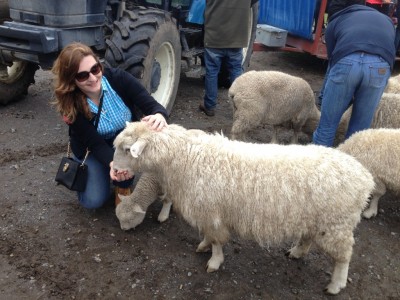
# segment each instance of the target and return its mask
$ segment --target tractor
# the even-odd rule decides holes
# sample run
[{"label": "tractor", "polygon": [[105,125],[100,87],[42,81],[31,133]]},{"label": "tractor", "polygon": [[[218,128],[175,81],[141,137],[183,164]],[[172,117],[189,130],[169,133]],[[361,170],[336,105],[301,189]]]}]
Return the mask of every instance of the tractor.
[{"label": "tractor", "polygon": [[[0,104],[6,104],[21,98],[28,93],[28,87],[34,83],[34,74],[40,68],[50,70],[59,52],[68,44],[75,41],[84,43],[92,48],[106,66],[121,68],[134,75],[157,101],[171,113],[178,87],[183,63],[190,69],[201,68],[203,53],[203,25],[188,22],[188,16],[193,0],[76,0],[72,1],[56,0],[8,0],[9,13],[0,26]],[[243,69],[246,70],[249,64],[256,32],[258,13],[258,1],[252,2],[252,17],[249,26],[250,35],[248,47],[244,49]],[[226,68],[222,67],[219,79],[222,83],[228,79]],[[6,1],[0,0],[1,9],[5,9]]]}]

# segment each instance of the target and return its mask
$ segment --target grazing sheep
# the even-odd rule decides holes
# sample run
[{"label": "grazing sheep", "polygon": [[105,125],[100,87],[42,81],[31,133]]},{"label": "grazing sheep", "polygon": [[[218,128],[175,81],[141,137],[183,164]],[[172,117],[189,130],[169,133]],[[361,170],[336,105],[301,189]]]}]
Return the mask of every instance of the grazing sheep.
[{"label": "grazing sheep", "polygon": [[243,74],[235,80],[229,90],[229,96],[233,104],[233,122],[231,133],[233,139],[244,139],[247,132],[262,124],[272,125],[274,129],[271,141],[273,143],[277,143],[277,125],[281,125],[289,121],[294,132],[291,142],[298,143],[298,134],[301,130],[307,119],[314,115],[318,116],[319,112],[315,104],[315,97],[313,91],[310,86],[304,79],[275,71],[250,71]]},{"label": "grazing sheep", "polygon": [[303,146],[299,145],[253,144],[230,140],[218,134],[203,134],[195,136],[180,126],[171,124],[160,132],[153,131],[144,123],[129,123],[115,140],[114,169],[125,169],[129,172],[149,172],[156,174],[167,195],[172,195],[171,199],[175,210],[192,226],[198,229],[203,236],[203,240],[196,250],[201,253],[212,247],[212,255],[207,264],[207,272],[217,271],[224,260],[222,247],[229,239],[230,233],[237,233],[240,237],[255,240],[262,246],[277,244],[287,240],[298,239],[297,244],[289,252],[290,257],[299,258],[307,253],[313,242],[333,258],[335,265],[331,281],[326,290],[331,294],[336,294],[346,285],[349,263],[351,258],[354,241],[353,232],[361,217],[361,213],[374,186],[372,175],[354,158],[336,149],[313,145]]},{"label": "grazing sheep", "polygon": [[388,93],[400,94],[400,75],[396,75],[398,76],[391,76],[388,81],[388,83],[385,89],[385,92]]},{"label": "grazing sheep", "polygon": [[155,176],[149,173],[143,173],[138,181],[132,194],[128,196],[124,196],[120,195],[121,203],[116,208],[116,214],[120,222],[121,230],[128,230],[133,228],[142,223],[148,206],[154,202],[158,198],[163,201],[163,205],[158,217],[158,222],[163,222],[168,219],[172,203],[166,200],[160,185]]},{"label": "grazing sheep", "polygon": [[400,192],[400,129],[370,129],[358,132],[354,134],[337,148],[340,150],[351,155],[361,162],[371,173],[374,177],[375,185],[369,207],[363,213],[364,218],[370,218],[377,215],[378,209],[378,202],[380,197],[385,194],[386,189],[396,192]]}]

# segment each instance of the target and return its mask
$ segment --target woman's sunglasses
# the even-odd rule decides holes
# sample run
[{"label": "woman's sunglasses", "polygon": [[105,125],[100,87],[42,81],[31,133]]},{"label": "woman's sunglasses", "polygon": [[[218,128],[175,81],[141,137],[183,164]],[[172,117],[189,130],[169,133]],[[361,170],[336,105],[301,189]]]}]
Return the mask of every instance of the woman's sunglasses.
[{"label": "woman's sunglasses", "polygon": [[95,75],[99,74],[102,70],[100,63],[97,63],[91,67],[90,70],[91,71],[84,71],[80,72],[75,75],[75,79],[79,82],[81,82],[86,81],[89,77],[91,72],[94,76]]}]

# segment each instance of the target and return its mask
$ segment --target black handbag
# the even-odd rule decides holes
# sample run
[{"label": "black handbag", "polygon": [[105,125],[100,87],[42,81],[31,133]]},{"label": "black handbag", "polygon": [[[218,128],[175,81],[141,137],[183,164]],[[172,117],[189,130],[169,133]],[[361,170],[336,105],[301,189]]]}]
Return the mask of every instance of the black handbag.
[{"label": "black handbag", "polygon": [[[62,158],[56,176],[55,181],[71,190],[81,192],[85,191],[88,175],[88,167],[85,162],[89,154],[89,150],[87,148],[85,156],[82,162],[78,162],[71,157],[71,151],[70,142],[69,140],[67,151],[67,156]],[[103,94],[100,99],[98,110],[95,121],[95,127],[97,131],[99,121],[103,103]]]},{"label": "black handbag", "polygon": [[56,175],[55,181],[71,190],[81,192],[85,191],[88,175],[88,168],[85,162],[89,153],[87,149],[83,162],[79,162],[73,159],[70,155],[70,143],[68,143],[68,147],[67,156],[62,158],[61,162]]}]

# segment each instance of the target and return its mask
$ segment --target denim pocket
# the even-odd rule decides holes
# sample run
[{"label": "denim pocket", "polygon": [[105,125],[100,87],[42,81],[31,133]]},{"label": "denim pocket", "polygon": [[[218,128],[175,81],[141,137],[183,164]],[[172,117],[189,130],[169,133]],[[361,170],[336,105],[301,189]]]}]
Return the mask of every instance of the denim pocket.
[{"label": "denim pocket", "polygon": [[335,83],[343,83],[347,81],[348,77],[353,65],[351,62],[346,62],[340,61],[334,65],[331,69],[329,73],[329,78]]},{"label": "denim pocket", "polygon": [[370,86],[376,88],[380,88],[386,86],[388,78],[389,78],[390,74],[390,68],[388,64],[386,63],[380,63],[382,64],[377,64],[369,67],[370,71],[369,87]]}]

